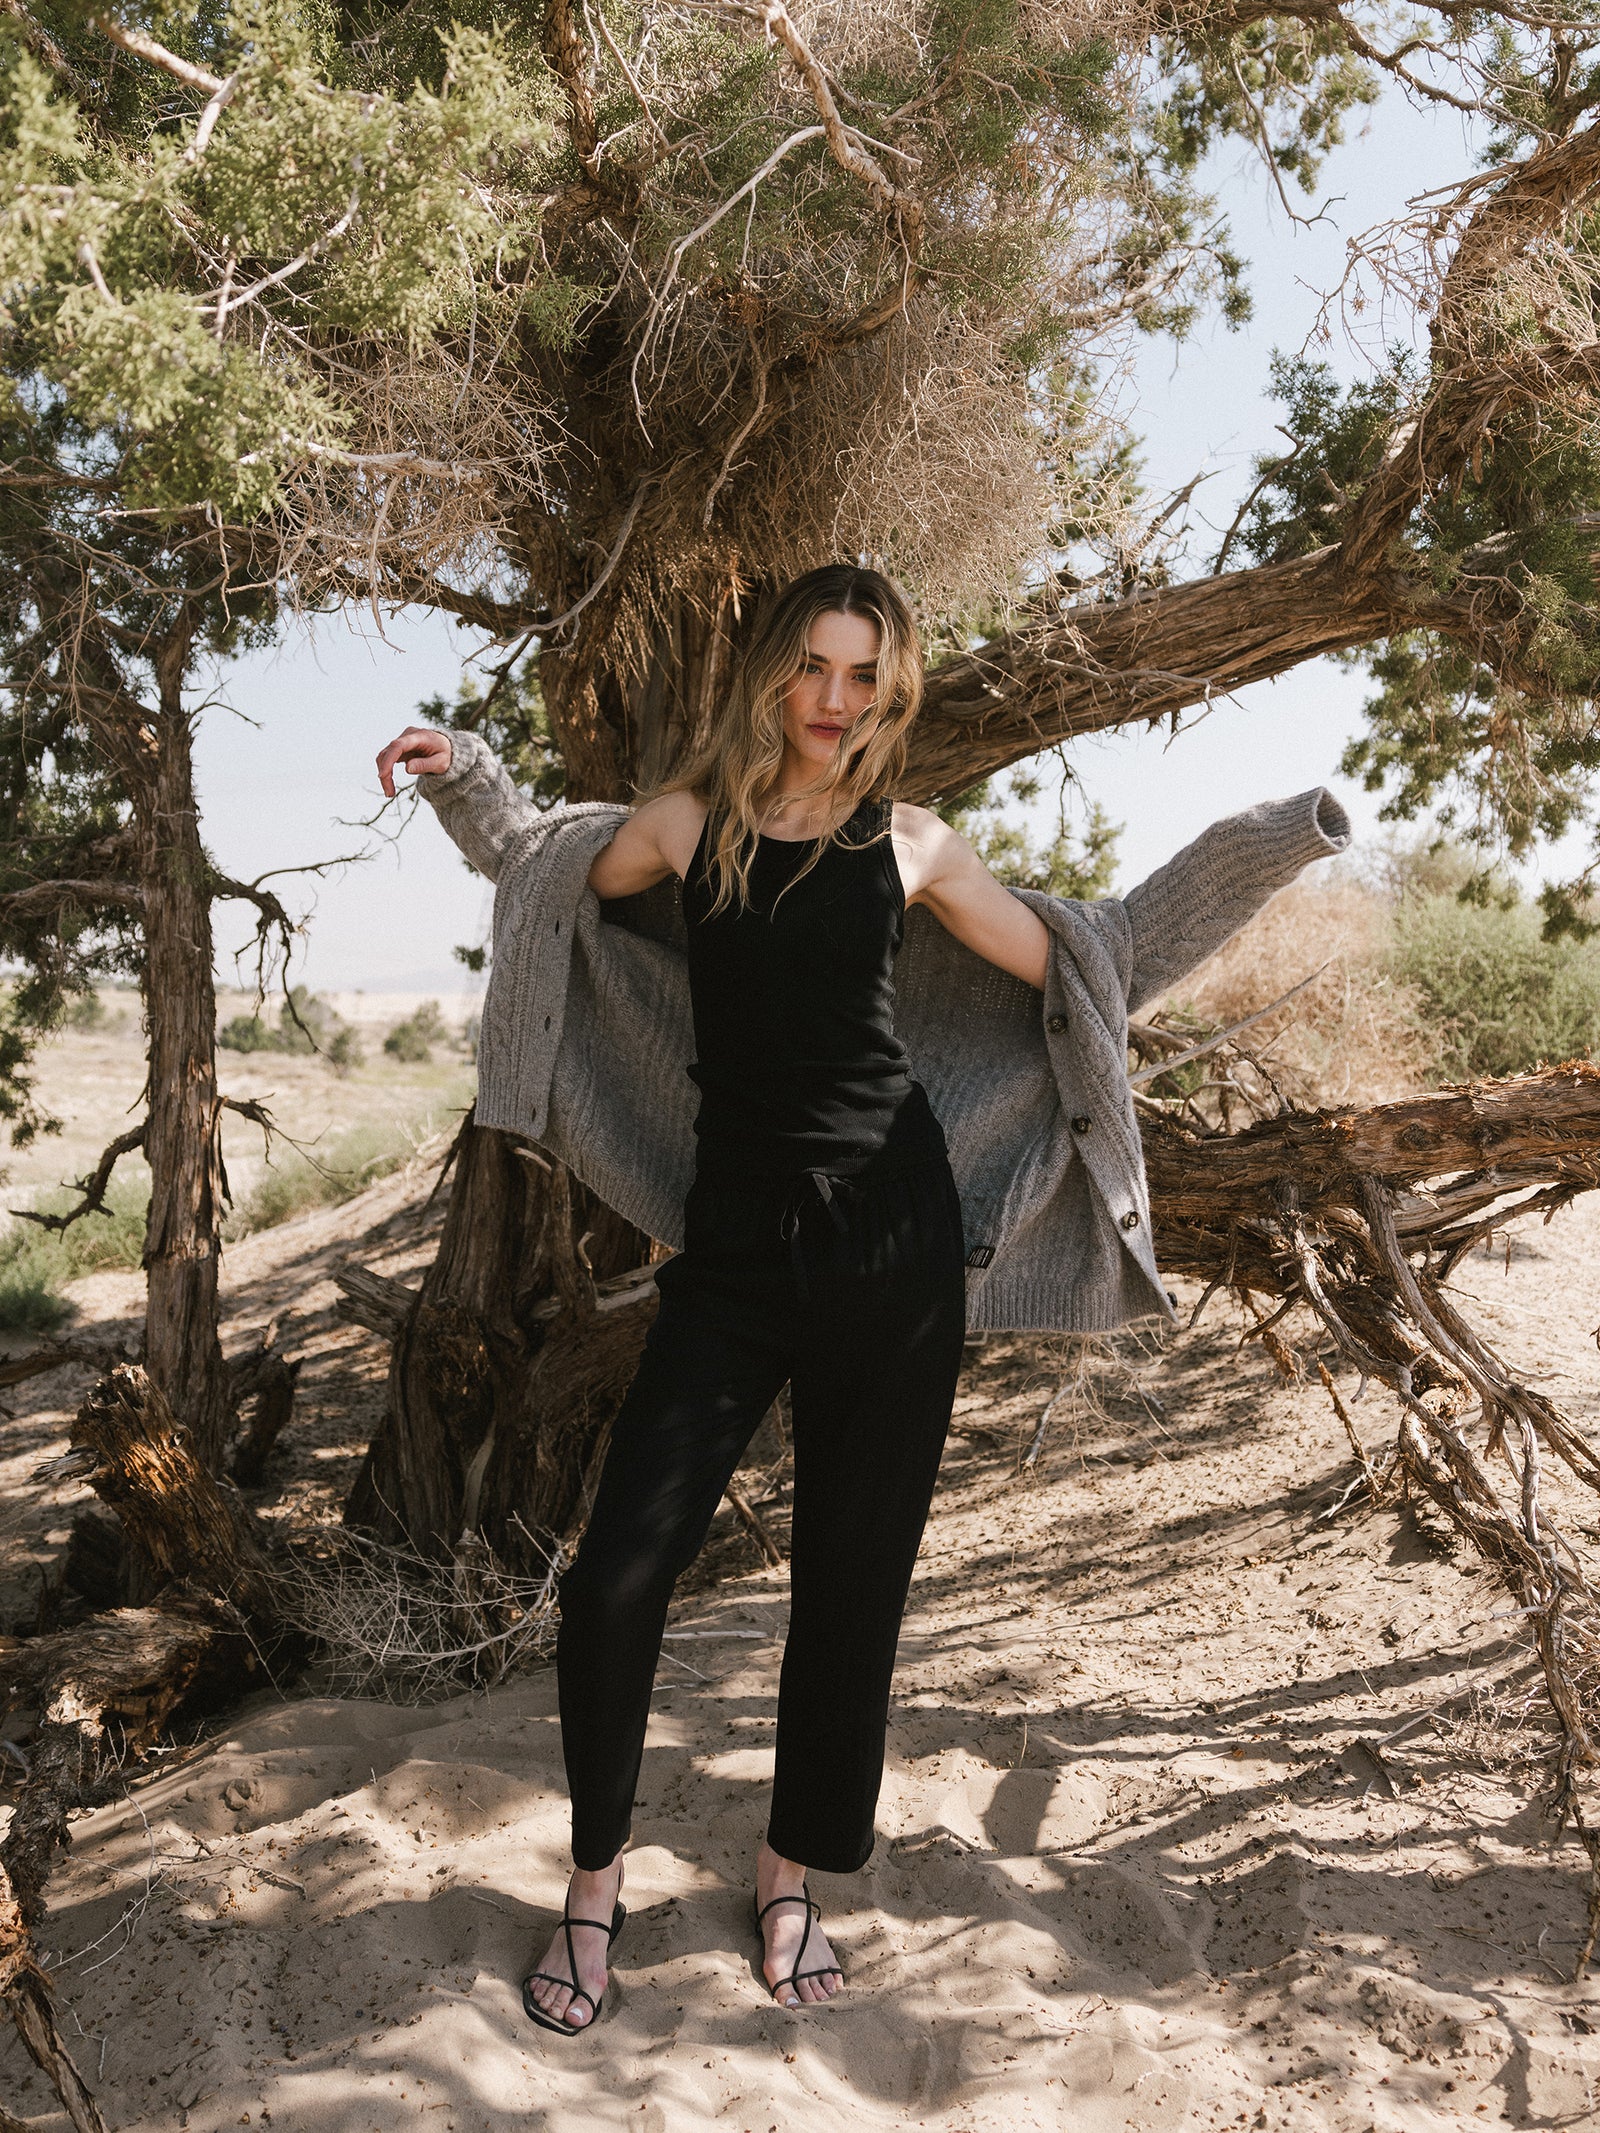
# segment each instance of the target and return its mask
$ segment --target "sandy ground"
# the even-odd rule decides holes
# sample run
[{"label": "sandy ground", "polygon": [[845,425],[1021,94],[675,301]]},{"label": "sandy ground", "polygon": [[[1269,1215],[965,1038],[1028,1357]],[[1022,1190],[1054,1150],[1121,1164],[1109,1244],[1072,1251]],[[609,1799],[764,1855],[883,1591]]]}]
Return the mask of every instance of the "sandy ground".
[{"label": "sandy ground", "polygon": [[[1584,1911],[1578,1846],[1550,1848],[1533,1777],[1456,1727],[1418,1735],[1376,1766],[1362,1744],[1520,1664],[1504,1593],[1443,1535],[1359,1502],[1330,1518],[1354,1468],[1321,1388],[1284,1385],[1217,1307],[1194,1333],[1122,1351],[1092,1376],[1096,1401],[1058,1404],[1035,1472],[1019,1465],[1062,1369],[1051,1343],[994,1336],[971,1360],[905,1632],[876,1857],[859,1877],[813,1877],[850,1984],[828,2009],[788,2015],[765,1999],[748,1918],[749,1861],[762,1829],[786,1582],[757,1569],[681,1595],[655,1701],[611,1996],[595,2031],[566,2041],[528,2027],[516,1991],[561,1902],[566,1825],[551,1674],[426,1709],[265,1695],[76,1829],[42,1936],[74,2050],[120,2133],[272,2126],[338,2133],[421,2126],[443,2133],[839,2129],[1329,2129],[1329,2133],[1600,2125],[1600,1982],[1568,1984]],[[351,1207],[250,1239],[230,1256],[230,1345],[292,1295],[309,1360],[295,1433],[263,1508],[331,1515],[376,1408],[383,1358],[376,1342],[328,1317],[327,1268],[345,1250],[400,1271],[427,1255],[417,1181],[395,1179]],[[1600,1209],[1591,1200],[1460,1275],[1494,1338],[1587,1426],[1600,1426],[1593,1332]],[[24,1474],[61,1437],[71,1389],[56,1385],[0,1435],[4,1500],[29,1511],[30,1550],[47,1561],[77,1494],[31,1488]],[[0,2044],[0,2097],[32,2127],[65,2125],[9,2032]],[[102,1311],[130,1306],[127,1277],[100,1277],[86,1300]],[[1355,1411],[1371,1447],[1393,1420],[1375,1394]]]}]

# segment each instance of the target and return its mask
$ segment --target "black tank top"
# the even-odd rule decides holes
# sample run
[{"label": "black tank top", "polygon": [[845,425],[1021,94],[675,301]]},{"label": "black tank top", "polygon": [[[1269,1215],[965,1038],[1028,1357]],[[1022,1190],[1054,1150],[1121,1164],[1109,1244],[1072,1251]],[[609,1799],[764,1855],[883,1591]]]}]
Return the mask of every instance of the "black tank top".
[{"label": "black tank top", "polygon": [[751,865],[749,902],[709,914],[714,892],[706,873],[707,822],[684,883],[683,898],[697,1061],[688,1071],[702,1093],[696,1125],[699,1172],[731,1179],[793,1180],[808,1172],[860,1179],[889,1174],[945,1154],[944,1137],[893,1027],[893,959],[903,937],[904,893],[888,829],[892,802],[865,800],[804,876],[795,880],[814,843],[760,837]]}]

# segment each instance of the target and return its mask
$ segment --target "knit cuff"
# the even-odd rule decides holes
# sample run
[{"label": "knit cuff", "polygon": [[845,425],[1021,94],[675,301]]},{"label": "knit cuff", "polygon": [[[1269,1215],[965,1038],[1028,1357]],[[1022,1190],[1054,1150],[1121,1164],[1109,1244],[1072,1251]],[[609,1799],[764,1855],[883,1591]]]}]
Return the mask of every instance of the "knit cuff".
[{"label": "knit cuff", "polygon": [[491,772],[498,767],[498,759],[481,737],[470,732],[456,731],[448,735],[451,747],[450,767],[445,772],[424,774],[415,779],[417,790],[432,803],[437,804],[458,795],[476,772],[488,767]]}]

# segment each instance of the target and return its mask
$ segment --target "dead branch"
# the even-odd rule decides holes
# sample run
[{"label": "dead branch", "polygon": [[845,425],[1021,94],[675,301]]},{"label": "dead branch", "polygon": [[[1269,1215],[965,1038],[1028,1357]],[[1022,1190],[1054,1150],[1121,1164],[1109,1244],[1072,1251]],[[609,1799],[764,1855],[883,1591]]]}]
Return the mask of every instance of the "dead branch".
[{"label": "dead branch", "polygon": [[336,1316],[363,1327],[389,1341],[395,1340],[412,1314],[420,1294],[403,1283],[375,1273],[349,1261],[335,1270],[333,1279],[340,1293],[334,1307]]},{"label": "dead branch", "polygon": [[232,1481],[244,1487],[257,1486],[263,1477],[269,1457],[292,1414],[297,1382],[304,1358],[287,1359],[280,1350],[281,1321],[273,1320],[264,1330],[257,1347],[236,1359],[230,1369],[230,1390],[237,1408],[253,1401],[253,1413],[234,1447],[229,1470]]},{"label": "dead branch", "polygon": [[[1326,962],[1272,1002],[1243,1019],[1205,1039],[1129,1074],[1130,1085],[1137,1089],[1228,1044],[1236,1037],[1265,1019],[1296,997],[1314,982],[1328,966]],[[1140,1035],[1148,1039],[1151,1032],[1146,1028]],[[1168,1036],[1168,1032],[1156,1032],[1161,1036]]]},{"label": "dead branch", "polygon": [[73,902],[108,905],[134,910],[143,909],[144,892],[140,884],[108,878],[91,879],[55,879],[38,882],[0,897],[0,921],[30,916],[40,910],[53,910]]},{"label": "dead branch", "polygon": [[[57,2028],[50,1986],[33,1950],[32,1942],[4,1865],[0,1863],[0,1991],[28,2053],[51,2082],[75,2133],[107,2133],[105,2121],[76,2067]],[[21,2121],[9,2121],[20,2128]]]},{"label": "dead branch", "polygon": [[[915,228],[922,218],[921,202],[894,182],[857,130],[847,124],[840,113],[828,72],[815,56],[781,0],[724,0],[724,10],[759,23],[770,40],[781,45],[796,69],[819,115],[830,152],[838,163],[867,187],[880,211],[897,216],[907,229]],[[897,149],[887,151],[909,168],[918,168],[918,160]]]},{"label": "dead branch", "polygon": [[128,1359],[122,1346],[78,1340],[66,1340],[49,1344],[18,1357],[0,1358],[0,1390],[70,1364],[87,1365],[103,1373],[117,1363]]},{"label": "dead branch", "polygon": [[209,97],[218,95],[227,85],[223,78],[182,58],[145,33],[125,26],[108,15],[91,17],[93,27],[119,48],[160,68],[187,86],[205,91]]},{"label": "dead branch", "polygon": [[774,1568],[782,1567],[784,1555],[772,1533],[742,1490],[731,1479],[725,1488],[724,1495],[768,1566]]},{"label": "dead branch", "polygon": [[139,1366],[122,1364],[95,1387],[76,1416],[70,1438],[81,1474],[122,1520],[134,1550],[161,1585],[186,1581],[234,1605],[244,1617],[271,1626],[277,1616],[264,1540],[231,1485],[212,1476],[201,1463],[187,1431],[180,1429],[159,1389]]},{"label": "dead branch", "polygon": [[14,1209],[10,1211],[16,1219],[32,1222],[50,1231],[62,1231],[86,1215],[104,1211],[105,1198],[115,1166],[122,1156],[144,1146],[148,1124],[143,1122],[110,1143],[103,1152],[94,1171],[88,1177],[76,1180],[76,1190],[83,1196],[78,1205],[59,1215],[26,1209]]}]

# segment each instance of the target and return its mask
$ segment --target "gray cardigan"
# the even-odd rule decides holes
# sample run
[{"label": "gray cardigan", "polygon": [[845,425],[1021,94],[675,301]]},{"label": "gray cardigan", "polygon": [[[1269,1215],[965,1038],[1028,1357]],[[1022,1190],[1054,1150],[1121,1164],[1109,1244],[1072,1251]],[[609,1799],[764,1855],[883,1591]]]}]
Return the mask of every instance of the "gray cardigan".
[{"label": "gray cardigan", "polygon": [[[1051,930],[1053,945],[1043,996],[958,943],[924,907],[910,909],[896,971],[896,1026],[944,1129],[960,1197],[969,1256],[968,1319],[973,1328],[1096,1331],[1171,1309],[1154,1258],[1140,1138],[1127,1075],[1127,1015],[1200,964],[1310,861],[1343,850],[1350,840],[1349,818],[1331,792],[1319,788],[1221,820],[1125,897],[1084,904],[1016,890]],[[695,1056],[677,883],[603,905],[587,887],[587,871],[629,810],[602,802],[535,810],[480,739],[453,735],[451,768],[418,783],[469,862],[496,884],[492,970],[480,1036],[477,1122],[538,1142],[644,1232],[675,1246],[694,1165],[696,1092],[685,1070]]]}]

